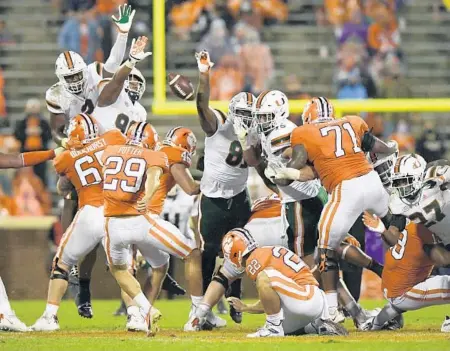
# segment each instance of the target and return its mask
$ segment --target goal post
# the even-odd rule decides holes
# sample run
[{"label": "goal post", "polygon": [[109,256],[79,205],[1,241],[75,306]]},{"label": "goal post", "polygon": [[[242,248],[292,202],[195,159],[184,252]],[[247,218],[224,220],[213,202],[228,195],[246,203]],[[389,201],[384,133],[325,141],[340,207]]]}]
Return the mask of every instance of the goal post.
[{"label": "goal post", "polygon": [[[166,65],[165,0],[153,0],[153,97],[152,110],[153,114],[158,116],[171,115],[196,115],[197,113],[195,101],[177,101],[167,100],[166,93]],[[417,98],[415,99],[375,99],[353,100],[332,100],[335,110],[336,116],[341,117],[343,114],[351,112],[355,113],[364,112],[450,112],[450,98]],[[289,100],[290,112],[297,114],[301,113],[306,102],[305,100]],[[211,106],[225,112],[228,110],[228,101],[211,101]]]}]

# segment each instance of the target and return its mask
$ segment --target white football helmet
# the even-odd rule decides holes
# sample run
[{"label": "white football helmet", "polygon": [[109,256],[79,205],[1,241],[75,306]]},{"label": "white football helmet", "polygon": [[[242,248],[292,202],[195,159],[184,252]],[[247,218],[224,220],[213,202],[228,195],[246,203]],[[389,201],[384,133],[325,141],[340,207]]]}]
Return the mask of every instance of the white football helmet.
[{"label": "white football helmet", "polygon": [[242,92],[237,94],[230,100],[229,107],[229,113],[230,118],[233,123],[238,123],[246,130],[252,127],[253,121],[252,113],[253,111],[253,106],[256,99],[254,95],[250,93],[246,92]]},{"label": "white football helmet", "polygon": [[378,174],[382,183],[385,188],[390,188],[392,181],[392,175],[395,163],[397,162],[398,152],[392,154],[387,156],[381,154],[377,154],[372,152],[367,153],[367,158],[373,165],[374,169]]},{"label": "white football helmet", "polygon": [[78,94],[84,91],[85,86],[87,81],[87,66],[82,57],[78,53],[71,51],[65,51],[59,55],[56,61],[55,66],[55,73],[59,80],[67,91],[71,93]]},{"label": "white football helmet", "polygon": [[411,197],[415,196],[421,189],[423,185],[423,181],[426,167],[426,161],[420,155],[414,154],[407,154],[398,158],[394,167],[392,178],[392,190],[397,192],[400,198]]},{"label": "white football helmet", "polygon": [[125,90],[129,96],[133,103],[140,100],[145,91],[146,87],[146,81],[140,70],[134,67],[128,76],[124,83]]},{"label": "white football helmet", "polygon": [[283,92],[276,90],[262,92],[258,97],[254,109],[253,116],[258,126],[258,131],[262,133],[267,134],[278,126],[289,117],[289,104],[287,96]]}]

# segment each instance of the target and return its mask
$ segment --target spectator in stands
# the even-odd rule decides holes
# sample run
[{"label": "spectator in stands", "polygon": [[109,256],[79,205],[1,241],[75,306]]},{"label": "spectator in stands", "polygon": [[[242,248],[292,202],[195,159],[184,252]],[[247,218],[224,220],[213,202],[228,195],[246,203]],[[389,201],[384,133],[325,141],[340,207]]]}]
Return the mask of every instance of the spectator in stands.
[{"label": "spectator in stands", "polygon": [[49,214],[51,209],[51,196],[45,188],[40,178],[35,175],[30,167],[17,170],[13,182],[13,197],[17,207],[16,215],[21,216],[41,216]]},{"label": "spectator in stands", "polygon": [[266,44],[260,41],[259,33],[254,29],[246,33],[245,42],[240,51],[240,57],[246,77],[248,89],[245,89],[256,95],[269,87],[274,75],[274,66],[273,57],[269,46]]},{"label": "spectator in stands", "polygon": [[68,18],[61,29],[58,38],[58,45],[61,50],[71,50],[80,54],[86,62],[88,64],[97,60],[102,61],[100,46],[100,36],[101,32],[98,23],[95,18],[93,11],[88,11],[82,8],[80,10]]},{"label": "spectator in stands", "polygon": [[0,20],[0,46],[11,44],[13,44],[15,41],[13,36],[11,32],[7,29],[6,24],[7,23],[3,20]]},{"label": "spectator in stands", "polygon": [[337,73],[335,79],[337,86],[337,99],[363,99],[367,98],[367,91],[362,82],[361,70],[358,65],[358,57],[350,53],[344,53],[341,59]]},{"label": "spectator in stands", "polygon": [[[266,24],[271,23],[275,21],[282,22],[286,21],[288,17],[288,7],[285,1],[281,0],[228,0],[228,8],[232,15],[236,18],[244,16],[253,16],[253,19],[247,18],[245,20],[250,20],[248,23],[255,25],[259,18],[265,19]],[[260,27],[257,24],[256,27]]]},{"label": "spectator in stands", "polygon": [[[48,144],[52,138],[51,129],[49,124],[43,117],[41,113],[41,102],[37,99],[29,99],[26,104],[25,111],[25,118],[17,122],[14,133],[15,138],[20,142],[20,152],[44,150],[48,149]],[[47,167],[46,163],[42,163],[33,167],[34,172],[42,181],[46,186],[47,182]]]},{"label": "spectator in stands", "polygon": [[339,39],[339,43],[341,45],[350,39],[356,40],[361,43],[365,46],[367,45],[367,31],[368,27],[364,21],[363,15],[361,9],[358,7],[354,7],[349,15],[349,20],[343,25],[342,29],[342,33]]},{"label": "spectator in stands", "polygon": [[[294,74],[290,74],[283,77],[283,91],[290,100],[308,100],[312,97],[303,90],[302,84],[298,76]],[[301,114],[292,114],[291,112],[289,119],[293,122],[298,125],[302,124]]]},{"label": "spectator in stands", "polygon": [[435,125],[430,124],[426,124],[424,130],[419,138],[416,143],[416,152],[422,156],[427,162],[431,162],[445,157],[446,148],[445,147],[445,141],[441,134],[439,134],[438,130]]},{"label": "spectator in stands", "polygon": [[410,131],[410,127],[407,121],[403,119],[398,121],[395,132],[389,137],[389,139],[397,141],[399,147],[399,151],[401,154],[406,153],[410,153],[414,152],[415,148],[415,140]]},{"label": "spectator in stands", "polygon": [[399,48],[400,42],[400,35],[396,19],[394,13],[390,12],[388,7],[380,3],[377,7],[374,13],[374,20],[376,21],[369,26],[367,40],[371,55],[380,55],[385,56],[390,54],[401,57],[401,53]]},{"label": "spectator in stands", "polygon": [[190,33],[193,27],[197,22],[202,14],[211,4],[204,0],[172,0],[173,5],[170,12],[170,19],[174,26],[174,32],[178,39],[186,41],[190,39]]},{"label": "spectator in stands", "polygon": [[17,211],[17,207],[15,202],[13,198],[5,194],[2,187],[0,185],[0,217],[7,216],[12,216],[16,215]]},{"label": "spectator in stands", "polygon": [[4,96],[5,81],[3,75],[3,71],[4,70],[0,69],[0,128],[2,127],[6,127],[9,125],[9,121],[7,117],[7,109],[5,95]]},{"label": "spectator in stands", "polygon": [[225,55],[219,61],[217,67],[212,71],[211,78],[211,100],[230,100],[234,95],[243,90],[244,86],[244,76],[237,56]]},{"label": "spectator in stands", "polygon": [[212,62],[217,63],[223,56],[228,55],[233,55],[235,52],[235,48],[233,44],[232,39],[229,34],[226,27],[225,22],[221,19],[215,19],[212,23],[209,33],[205,36],[197,46],[197,52],[204,50],[208,50]]},{"label": "spectator in stands", "polygon": [[353,12],[355,8],[359,8],[359,2],[356,0],[325,0],[325,11],[328,22],[334,26],[334,30],[336,38],[340,38],[342,34],[342,27],[349,19],[348,15]]}]

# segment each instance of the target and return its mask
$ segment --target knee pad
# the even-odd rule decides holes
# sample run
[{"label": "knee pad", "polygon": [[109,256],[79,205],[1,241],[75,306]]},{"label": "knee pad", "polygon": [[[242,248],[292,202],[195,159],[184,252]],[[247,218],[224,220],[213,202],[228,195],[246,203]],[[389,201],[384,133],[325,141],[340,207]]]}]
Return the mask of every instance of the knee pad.
[{"label": "knee pad", "polygon": [[338,263],[339,259],[336,251],[328,249],[321,248],[320,247],[318,251],[319,255],[319,260],[318,264],[319,270],[320,272],[335,271],[339,270],[339,265]]},{"label": "knee pad", "polygon": [[60,267],[56,262],[51,272],[50,278],[51,280],[58,279],[68,281],[69,277],[69,272]]},{"label": "knee pad", "polygon": [[220,270],[221,267],[220,267],[217,273],[213,276],[212,281],[215,281],[219,283],[224,287],[225,291],[227,291],[229,287],[229,283],[228,279]]}]

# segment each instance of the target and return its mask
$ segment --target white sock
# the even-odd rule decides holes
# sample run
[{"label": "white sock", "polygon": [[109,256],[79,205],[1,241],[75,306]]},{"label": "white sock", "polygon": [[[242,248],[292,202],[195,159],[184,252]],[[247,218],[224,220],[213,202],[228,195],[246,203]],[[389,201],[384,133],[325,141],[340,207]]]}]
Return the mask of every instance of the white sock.
[{"label": "white sock", "polygon": [[6,314],[8,314],[12,311],[8,298],[2,279],[0,277],[0,312],[2,312]]},{"label": "white sock", "polygon": [[205,303],[200,302],[196,307],[197,307],[195,311],[196,316],[201,318],[206,317],[206,315],[210,312],[211,308],[211,306]]},{"label": "white sock", "polygon": [[281,325],[282,322],[284,318],[283,309],[280,309],[280,310],[278,313],[270,315],[266,315],[266,321],[273,325],[277,326]]},{"label": "white sock", "polygon": [[133,301],[140,307],[141,311],[145,317],[148,314],[151,308],[151,304],[150,303],[143,293],[141,292],[133,298]]},{"label": "white sock", "polygon": [[134,315],[139,314],[139,307],[137,306],[132,305],[127,308],[127,315]]},{"label": "white sock", "polygon": [[59,309],[59,305],[56,305],[48,303],[46,305],[45,313],[48,314],[53,315],[57,315],[58,309]]},{"label": "white sock", "polygon": [[337,308],[338,306],[338,299],[337,292],[335,291],[325,292],[326,296],[327,302],[329,308]]},{"label": "white sock", "polygon": [[191,295],[191,299],[192,303],[194,306],[198,306],[202,301],[203,300],[203,296],[195,296]]}]

